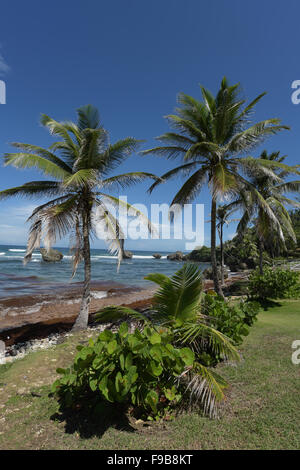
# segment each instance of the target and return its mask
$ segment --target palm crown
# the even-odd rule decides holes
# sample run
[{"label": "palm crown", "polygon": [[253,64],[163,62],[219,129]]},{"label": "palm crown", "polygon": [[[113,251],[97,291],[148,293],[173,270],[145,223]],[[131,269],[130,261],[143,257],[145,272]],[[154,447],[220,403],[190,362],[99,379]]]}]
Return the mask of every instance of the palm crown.
[{"label": "palm crown", "polygon": [[[252,172],[250,179],[251,184],[255,186],[264,199],[268,207],[267,210],[256,203],[251,192],[245,187],[241,190],[240,194],[236,201],[227,206],[233,209],[242,209],[243,215],[237,227],[237,232],[242,235],[249,223],[255,219],[255,228],[261,251],[264,245],[271,241],[274,243],[276,239],[285,247],[285,237],[287,236],[296,242],[296,237],[288,211],[285,206],[289,206],[300,207],[300,204],[289,198],[285,193],[300,192],[300,181],[285,181],[286,177],[293,173],[298,173],[297,167],[293,168],[274,168],[273,175],[266,175],[259,172]],[[273,152],[269,154],[264,150],[257,160],[261,160],[281,163],[285,160],[286,156],[281,156],[279,152]]]},{"label": "palm crown", "polygon": [[[167,172],[162,177],[163,181],[183,175],[188,177],[186,181],[173,199],[171,203],[181,205],[191,202],[200,192],[207,181],[212,191],[211,227],[212,267],[216,290],[221,294],[217,273],[215,252],[216,230],[216,203],[219,197],[238,195],[241,185],[246,186],[258,204],[268,210],[267,204],[256,188],[244,178],[243,173],[259,169],[261,173],[267,176],[272,174],[275,167],[287,168],[284,164],[266,159],[257,159],[243,155],[252,149],[264,139],[288,127],[281,125],[279,119],[268,119],[249,126],[250,114],[258,101],[263,97],[265,93],[261,94],[248,105],[239,97],[240,91],[239,84],[229,86],[225,77],[215,98],[206,88],[201,87],[202,101],[182,93],[177,97],[180,105],[176,110],[177,114],[167,116],[168,121],[176,132],[168,132],[157,138],[163,145],[142,152],[147,155],[153,153],[172,159],[180,158],[182,162],[180,166]],[[150,193],[162,181],[155,181],[149,189]]]}]

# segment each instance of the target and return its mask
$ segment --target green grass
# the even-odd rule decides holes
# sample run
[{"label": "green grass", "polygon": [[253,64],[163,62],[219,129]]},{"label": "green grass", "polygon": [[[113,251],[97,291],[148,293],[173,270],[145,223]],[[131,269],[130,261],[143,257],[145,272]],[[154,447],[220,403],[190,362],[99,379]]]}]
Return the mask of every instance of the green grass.
[{"label": "green grass", "polygon": [[69,338],[67,342],[47,350],[35,352],[11,364],[0,367],[0,449],[176,449],[180,450],[209,449],[300,449],[300,428],[299,385],[300,365],[293,365],[291,361],[292,350],[291,345],[293,341],[300,338],[300,301],[286,300],[261,313],[249,336],[245,340],[241,348],[243,360],[237,365],[225,365],[218,368],[231,385],[227,393],[227,397],[218,420],[211,420],[196,413],[184,413],[169,423],[144,425],[126,421],[126,418],[119,415],[116,409],[113,415],[96,417],[83,416],[80,412],[66,416],[61,414],[56,400],[48,396],[50,385],[56,377],[56,368],[68,365],[74,356],[76,342],[86,340],[86,332]]}]

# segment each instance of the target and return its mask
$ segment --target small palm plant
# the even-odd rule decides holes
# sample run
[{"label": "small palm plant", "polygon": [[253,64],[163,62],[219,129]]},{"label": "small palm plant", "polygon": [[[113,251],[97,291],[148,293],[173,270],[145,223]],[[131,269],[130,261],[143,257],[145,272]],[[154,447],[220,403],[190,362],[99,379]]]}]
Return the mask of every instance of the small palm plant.
[{"label": "small palm plant", "polygon": [[155,181],[149,190],[150,192],[162,182],[181,176],[188,178],[174,197],[171,204],[183,205],[192,202],[198,195],[207,181],[212,193],[211,212],[211,257],[212,271],[215,288],[218,294],[222,295],[217,269],[216,248],[216,212],[217,204],[220,198],[236,196],[239,192],[241,185],[246,185],[252,196],[259,206],[267,210],[267,205],[257,189],[243,178],[245,170],[260,170],[262,174],[268,176],[276,165],[280,166],[279,162],[271,162],[267,159],[256,159],[244,155],[269,136],[289,127],[280,124],[280,120],[276,118],[266,120],[250,125],[250,116],[255,106],[266,93],[261,94],[248,104],[240,97],[240,87],[238,83],[230,87],[225,76],[215,97],[205,88],[201,86],[202,102],[183,93],[179,94],[178,100],[180,105],[176,110],[177,114],[166,116],[174,132],[168,132],[156,138],[161,142],[160,146],[144,151],[143,154],[155,154],[172,160],[177,159],[181,160],[181,164],[163,175],[161,181]]},{"label": "small palm plant", "polygon": [[194,351],[196,359],[193,369],[186,370],[178,380],[186,381],[193,401],[199,401],[210,415],[214,414],[216,403],[224,398],[223,388],[227,385],[223,378],[213,370],[204,365],[201,359],[201,355],[205,349],[205,345],[209,345],[210,350],[219,357],[228,358],[239,361],[239,355],[231,340],[223,334],[211,326],[209,317],[201,313],[202,287],[202,274],[198,267],[192,264],[186,264],[171,277],[158,273],[148,274],[145,279],[156,283],[160,287],[154,296],[151,310],[146,314],[137,311],[125,306],[108,306],[97,313],[95,317],[98,321],[104,323],[129,318],[157,327],[171,329],[174,336],[175,347],[183,347],[187,345]]},{"label": "small palm plant", "polygon": [[84,259],[84,286],[80,311],[73,329],[87,328],[90,298],[91,263],[90,250],[90,236],[100,230],[104,233],[111,252],[117,253],[120,263],[122,258],[124,237],[120,224],[108,206],[122,207],[132,215],[138,217],[152,230],[151,223],[140,211],[126,202],[106,192],[116,188],[123,188],[148,178],[157,179],[153,174],[142,172],[134,172],[111,176],[107,176],[138,148],[140,141],[130,137],[120,140],[113,144],[109,144],[107,132],[100,123],[98,111],[95,107],[88,105],[77,110],[78,122],[59,122],[46,115],[42,115],[41,122],[52,134],[61,138],[47,149],[34,145],[22,143],[11,144],[21,151],[14,153],[9,153],[4,156],[5,165],[11,165],[17,168],[36,168],[46,177],[51,176],[51,180],[32,181],[0,192],[0,200],[14,196],[51,198],[47,202],[37,207],[28,219],[31,223],[29,234],[25,263],[30,260],[34,249],[39,248],[42,238],[47,250],[59,239],[70,233],[73,253],[73,276],[80,261]]},{"label": "small palm plant", "polygon": [[[237,227],[237,232],[241,237],[250,223],[253,222],[258,242],[259,252],[259,266],[260,274],[263,274],[263,249],[272,243],[274,247],[279,242],[284,249],[286,238],[289,238],[296,242],[296,237],[289,213],[285,206],[300,207],[299,203],[289,198],[287,194],[300,192],[300,180],[288,181],[284,180],[293,173],[299,174],[298,167],[273,167],[273,175],[264,175],[260,172],[252,172],[250,179],[251,185],[255,186],[265,201],[266,206],[262,208],[253,197],[252,192],[245,186],[241,189],[239,199],[228,205],[231,209],[242,210],[243,214]],[[281,156],[279,151],[268,154],[265,149],[256,160],[275,162],[280,163],[280,166],[287,156]]]}]

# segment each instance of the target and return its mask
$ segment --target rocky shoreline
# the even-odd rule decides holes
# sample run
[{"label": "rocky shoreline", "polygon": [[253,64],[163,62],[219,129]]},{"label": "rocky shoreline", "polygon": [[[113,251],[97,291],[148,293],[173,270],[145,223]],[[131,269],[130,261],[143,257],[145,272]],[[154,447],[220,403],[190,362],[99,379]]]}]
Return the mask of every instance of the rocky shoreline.
[{"label": "rocky shoreline", "polygon": [[[65,299],[59,301],[52,299],[51,303],[43,305],[43,310],[38,313],[27,314],[11,317],[7,316],[4,329],[2,320],[1,323],[0,338],[0,347],[2,345],[2,354],[0,349],[0,364],[13,361],[18,358],[22,358],[31,351],[51,347],[63,341],[65,336],[72,334],[70,331],[74,323],[79,310],[79,303],[73,303],[71,304],[63,303]],[[151,303],[156,287],[145,289],[134,287],[116,286],[108,288],[108,295],[104,298],[93,298],[90,307],[89,328],[93,331],[101,331],[106,328],[111,326],[110,324],[100,325],[94,322],[94,315],[97,311],[105,306],[113,304],[118,305],[126,305],[132,308],[142,310],[148,308]],[[246,279],[247,273],[232,273],[225,282],[227,287],[238,280]],[[207,279],[204,283],[204,290],[208,290],[213,289],[213,281]],[[99,292],[103,292],[103,284],[98,286]],[[96,289],[95,284],[92,289]]]}]

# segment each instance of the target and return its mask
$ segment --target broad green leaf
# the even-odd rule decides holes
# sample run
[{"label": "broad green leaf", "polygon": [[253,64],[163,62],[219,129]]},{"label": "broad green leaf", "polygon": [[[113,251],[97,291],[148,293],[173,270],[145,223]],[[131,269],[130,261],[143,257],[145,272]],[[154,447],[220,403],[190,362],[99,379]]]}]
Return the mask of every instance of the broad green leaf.
[{"label": "broad green leaf", "polygon": [[113,340],[109,342],[107,346],[107,350],[109,354],[112,354],[117,348],[117,341],[115,340]]},{"label": "broad green leaf", "polygon": [[186,366],[192,366],[194,362],[195,358],[194,352],[191,349],[187,348],[184,348],[180,349],[180,355]]},{"label": "broad green leaf", "polygon": [[128,331],[128,324],[125,322],[124,322],[120,325],[119,332],[120,336],[123,337],[127,335]]},{"label": "broad green leaf", "polygon": [[106,342],[110,341],[113,337],[114,336],[112,332],[109,330],[104,330],[104,331],[100,333],[99,338],[102,341]]},{"label": "broad green leaf", "polygon": [[150,335],[152,336],[149,336],[149,341],[150,339],[151,344],[157,344],[161,343],[161,339],[160,335],[156,332],[155,332]]}]

